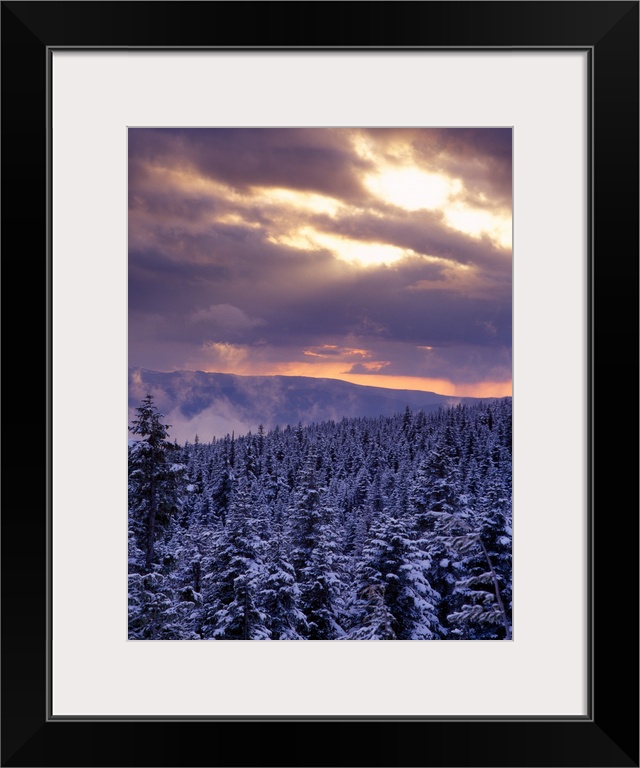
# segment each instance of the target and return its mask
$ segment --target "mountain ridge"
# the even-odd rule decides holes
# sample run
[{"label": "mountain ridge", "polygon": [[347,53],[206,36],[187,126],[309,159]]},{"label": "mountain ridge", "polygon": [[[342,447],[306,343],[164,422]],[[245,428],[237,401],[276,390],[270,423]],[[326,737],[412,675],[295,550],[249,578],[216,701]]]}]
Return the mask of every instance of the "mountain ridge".
[{"label": "mountain ridge", "polygon": [[143,397],[152,393],[157,406],[173,424],[172,436],[182,441],[192,440],[197,433],[202,440],[210,430],[216,438],[232,432],[239,434],[254,431],[261,425],[266,429],[341,419],[347,417],[390,416],[407,408],[430,411],[459,404],[496,401],[503,398],[495,397],[477,398],[442,395],[431,391],[394,389],[352,383],[337,379],[279,375],[261,376],[185,370],[166,372],[130,366],[128,372],[130,417]]}]

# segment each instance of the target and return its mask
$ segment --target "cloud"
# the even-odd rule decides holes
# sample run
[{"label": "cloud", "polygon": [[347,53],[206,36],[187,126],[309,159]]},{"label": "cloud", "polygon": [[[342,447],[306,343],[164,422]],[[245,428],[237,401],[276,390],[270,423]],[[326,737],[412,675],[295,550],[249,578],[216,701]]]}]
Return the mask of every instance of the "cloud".
[{"label": "cloud", "polygon": [[360,198],[364,193],[360,180],[360,173],[370,165],[351,151],[350,130],[332,130],[308,128],[249,129],[192,128],[188,129],[129,129],[130,154],[141,164],[154,163],[174,164],[178,158],[180,167],[196,171],[206,177],[227,183],[234,188],[242,190],[251,187],[276,187],[310,191],[341,198],[350,197]]},{"label": "cloud", "polygon": [[366,129],[361,131],[375,152],[382,154],[391,162],[409,162],[432,172],[437,172],[462,181],[460,196],[475,203],[495,208],[510,209],[512,190],[512,128],[438,128],[422,129],[414,128]]},{"label": "cloud", "polygon": [[224,329],[240,330],[244,330],[264,325],[265,321],[261,319],[251,317],[237,307],[230,304],[215,304],[206,309],[196,310],[188,315],[187,322],[191,324],[205,324]]},{"label": "cloud", "polygon": [[[251,431],[255,431],[257,426],[252,418],[245,413],[241,407],[224,398],[218,398],[212,405],[191,415],[186,415],[180,407],[167,408],[163,418],[163,422],[170,425],[169,436],[171,440],[176,440],[181,444],[187,441],[194,442],[196,434],[201,442],[208,442],[214,438],[222,438],[226,435],[233,433],[237,435],[246,434]],[[129,408],[129,424],[135,417],[135,408]]]},{"label": "cloud", "polygon": [[335,358],[345,359],[354,358],[366,358],[371,356],[368,350],[325,343],[308,349],[303,350],[305,355],[314,357]]},{"label": "cloud", "polygon": [[248,357],[249,351],[246,346],[236,345],[225,342],[206,340],[203,346],[206,352],[211,365],[226,368],[230,366],[237,366],[242,364]]},{"label": "cloud", "polygon": [[346,373],[353,374],[365,374],[378,373],[382,371],[391,364],[389,361],[373,361],[369,362],[357,363],[351,366]]},{"label": "cloud", "polygon": [[[508,241],[511,186],[511,129],[361,129],[294,128],[288,129],[129,129],[129,359],[132,364],[162,370],[187,368],[264,373],[302,364],[361,375],[428,375],[470,377],[496,375],[508,369],[499,351],[511,348],[511,252]],[[434,347],[428,364],[419,347]],[[406,182],[411,182],[411,198],[404,199]]]}]

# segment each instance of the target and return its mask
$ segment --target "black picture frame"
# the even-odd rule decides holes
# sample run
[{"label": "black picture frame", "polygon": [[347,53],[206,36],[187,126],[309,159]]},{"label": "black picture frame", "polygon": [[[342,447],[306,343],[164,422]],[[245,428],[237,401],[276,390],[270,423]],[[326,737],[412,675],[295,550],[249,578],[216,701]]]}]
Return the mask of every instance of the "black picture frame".
[{"label": "black picture frame", "polygon": [[[384,765],[389,766],[638,766],[638,529],[637,458],[638,391],[638,2],[59,2],[2,2],[2,209],[5,285],[14,298],[6,307],[9,372],[5,374],[6,460],[13,470],[5,475],[2,521],[2,766]],[[592,236],[589,245],[589,446],[590,649],[589,714],[584,718],[416,718],[403,720],[351,718],[275,718],[155,721],[148,718],[49,718],[50,584],[48,569],[51,484],[51,375],[49,103],[48,59],[51,48],[191,47],[359,48],[579,48],[589,52],[592,96],[591,163],[588,170]],[[27,344],[21,329],[26,315],[44,314],[35,343]],[[558,593],[549,599],[573,599],[562,593],[562,568],[558,564]]]}]

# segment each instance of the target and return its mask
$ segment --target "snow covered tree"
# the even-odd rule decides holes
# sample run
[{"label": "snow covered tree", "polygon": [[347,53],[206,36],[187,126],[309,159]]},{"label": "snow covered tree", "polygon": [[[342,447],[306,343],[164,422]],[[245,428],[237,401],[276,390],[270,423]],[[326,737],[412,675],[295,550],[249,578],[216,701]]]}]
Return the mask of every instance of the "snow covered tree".
[{"label": "snow covered tree", "polygon": [[152,395],[148,394],[143,400],[140,406],[136,409],[137,415],[129,429],[135,435],[141,436],[139,440],[133,441],[129,449],[129,508],[130,524],[137,539],[138,545],[144,554],[144,569],[150,572],[154,559],[154,551],[158,530],[166,525],[170,517],[178,508],[178,474],[184,468],[180,465],[174,464],[168,459],[176,448],[168,439],[169,426],[162,423],[162,416],[154,404]]},{"label": "snow covered tree", "polygon": [[421,550],[412,534],[409,518],[402,518],[390,515],[386,509],[372,524],[371,536],[364,549],[362,559],[357,570],[354,589],[355,597],[351,609],[352,630],[349,634],[349,639],[418,639],[423,640],[440,639],[444,633],[437,616],[439,596],[429,582],[431,562],[427,554]]},{"label": "snow covered tree", "polygon": [[[456,582],[455,593],[463,598],[461,606],[447,617],[449,621],[468,629],[462,636],[466,639],[512,639],[510,615],[503,593],[505,579],[496,571],[497,554],[488,547],[488,525],[496,529],[494,533],[502,532],[493,542],[501,549],[510,551],[510,524],[498,511],[493,510],[488,520],[474,508],[460,508],[456,514],[444,512],[435,513],[438,519],[437,529],[440,533],[440,538],[460,560],[461,570],[465,575]],[[475,633],[467,628],[474,624],[485,629],[499,627],[503,630],[500,635],[490,632]]]},{"label": "snow covered tree", "polygon": [[394,630],[395,619],[385,601],[385,585],[381,583],[373,583],[363,587],[357,592],[355,605],[353,611],[354,627],[349,633],[346,639],[355,640],[396,640],[397,636]]},{"label": "snow covered tree", "polygon": [[167,426],[149,394],[136,411],[129,448],[129,637],[133,639],[229,639],[318,640],[505,639],[511,635],[511,399],[424,413],[406,409],[386,418],[353,418],[280,428],[179,446],[169,442]]},{"label": "snow covered tree", "polygon": [[446,429],[444,434],[428,452],[417,470],[410,493],[410,502],[414,527],[421,542],[421,548],[426,551],[431,562],[430,583],[440,596],[439,609],[439,620],[445,626],[448,622],[447,617],[452,610],[454,605],[452,595],[460,575],[458,559],[436,531],[436,514],[453,515],[460,505],[461,493],[460,472],[458,462],[453,450],[450,430]]},{"label": "snow covered tree", "polygon": [[197,520],[186,530],[176,524],[173,536],[166,547],[173,555],[174,563],[167,577],[172,596],[172,605],[165,613],[167,624],[166,630],[173,633],[171,639],[201,639],[204,615],[202,594],[203,558],[209,547],[209,542],[215,535],[216,531],[202,526]]},{"label": "snow covered tree", "polygon": [[511,448],[511,401],[506,400],[481,406],[473,412],[466,411],[466,416],[471,419],[466,432],[474,437],[475,452],[467,462],[467,493],[461,493],[456,508],[452,510],[443,509],[435,513],[438,536],[457,561],[458,575],[450,601],[448,619],[457,628],[452,631],[464,639],[511,639],[512,525],[511,503],[512,487]]},{"label": "snow covered tree", "polygon": [[300,589],[297,583],[294,568],[287,559],[279,536],[276,536],[269,547],[267,572],[263,588],[260,594],[260,602],[267,616],[267,623],[272,640],[298,640],[303,639],[307,636],[308,630],[307,621],[305,615],[299,608],[300,596]]},{"label": "snow covered tree", "polygon": [[265,577],[265,569],[262,553],[263,545],[257,533],[252,513],[251,499],[246,479],[236,480],[233,492],[226,525],[222,530],[210,556],[204,562],[207,572],[203,579],[205,586],[205,636],[213,639],[236,640],[269,639],[269,631],[265,625],[266,616],[258,603],[258,596],[261,591]]},{"label": "snow covered tree", "polygon": [[146,573],[129,573],[129,612],[128,617],[129,639],[143,639],[147,640],[174,639],[171,635],[166,633],[167,613],[172,607],[171,593],[163,575],[157,571]]},{"label": "snow covered tree", "polygon": [[[288,512],[289,526],[289,533],[292,549],[292,560],[298,579],[302,582],[302,571],[308,565],[312,551],[317,546],[321,522],[320,499],[320,490],[316,467],[317,461],[317,455],[314,449],[306,458],[304,465],[296,482],[296,486]],[[296,434],[296,444],[301,440]]]},{"label": "snow covered tree", "polygon": [[310,553],[308,565],[301,569],[301,607],[306,617],[309,627],[309,640],[329,640],[344,636],[343,626],[344,558],[340,550],[339,540],[334,525],[329,520],[318,527],[318,542]]}]

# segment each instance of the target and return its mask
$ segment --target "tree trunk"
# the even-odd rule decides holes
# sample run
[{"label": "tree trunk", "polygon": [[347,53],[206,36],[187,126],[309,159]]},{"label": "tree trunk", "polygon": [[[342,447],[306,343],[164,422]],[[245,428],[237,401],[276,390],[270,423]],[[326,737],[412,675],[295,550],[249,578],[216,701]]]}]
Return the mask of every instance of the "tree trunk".
[{"label": "tree trunk", "polygon": [[154,550],[155,525],[156,521],[156,504],[155,483],[155,479],[153,473],[150,482],[150,506],[147,530],[146,555],[145,564],[147,571],[150,571],[153,558]]},{"label": "tree trunk", "polygon": [[482,549],[490,570],[493,582],[497,602],[502,616],[506,634],[505,640],[510,640],[512,635],[511,628],[501,596],[499,588],[498,578],[487,550],[480,536],[478,534],[477,539]]},{"label": "tree trunk", "polygon": [[244,597],[244,623],[243,630],[244,640],[249,640],[249,602],[248,587],[246,587]]}]

